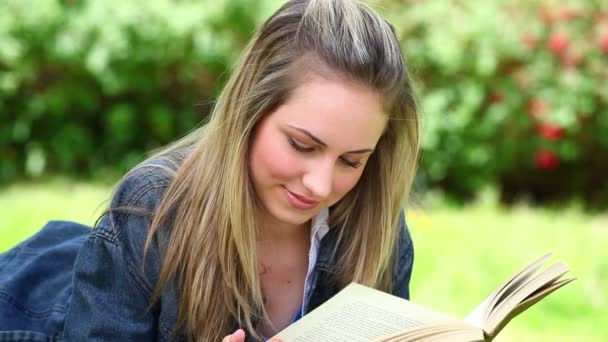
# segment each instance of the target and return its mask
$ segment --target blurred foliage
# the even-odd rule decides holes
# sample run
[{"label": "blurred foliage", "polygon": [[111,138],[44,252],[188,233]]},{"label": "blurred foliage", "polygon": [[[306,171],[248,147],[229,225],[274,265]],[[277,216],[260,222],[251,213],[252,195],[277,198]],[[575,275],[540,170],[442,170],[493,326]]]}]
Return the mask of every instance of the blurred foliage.
[{"label": "blurred foliage", "polygon": [[[524,194],[541,201],[579,198],[596,206],[608,205],[608,134],[608,55],[608,5],[605,1],[509,0],[479,1],[469,0],[376,0],[372,5],[385,14],[398,31],[419,92],[424,118],[423,158],[418,181],[422,187],[443,189],[451,198],[467,199],[488,184],[497,184],[504,200],[511,201]],[[280,5],[281,1],[217,0],[136,0],[128,1],[38,0],[35,6],[19,0],[4,0],[0,9],[0,183],[52,173],[98,176],[112,170],[123,171],[141,159],[146,151],[166,144],[197,126],[204,119],[233,64],[257,26]]]},{"label": "blurred foliage", "polygon": [[534,200],[551,201],[577,197],[594,206],[608,205],[608,181],[604,175],[608,169],[608,17],[608,2],[599,0],[579,1],[534,1],[522,0],[484,1],[466,0],[440,1],[381,1],[389,20],[395,24],[410,66],[418,83],[424,120],[423,154],[420,181],[427,186],[444,188],[452,197],[469,198],[487,184],[496,184],[501,190],[503,200],[513,201],[524,193]]},{"label": "blurred foliage", "polygon": [[18,0],[6,0],[0,6],[0,152],[3,157],[0,166],[0,180],[5,182],[23,175],[34,177],[46,172],[57,172],[80,175],[90,175],[109,168],[126,169],[140,159],[144,152],[167,143],[197,126],[208,112],[212,102],[210,98],[218,92],[226,73],[258,23],[258,9],[249,1],[177,1],[167,0],[143,1],[74,1],[40,0],[35,4]]}]

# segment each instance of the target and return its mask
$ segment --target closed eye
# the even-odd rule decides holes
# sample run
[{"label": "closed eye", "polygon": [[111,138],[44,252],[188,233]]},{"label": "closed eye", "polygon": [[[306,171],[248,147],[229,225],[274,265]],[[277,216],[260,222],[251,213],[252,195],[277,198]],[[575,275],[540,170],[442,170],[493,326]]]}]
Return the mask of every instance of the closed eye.
[{"label": "closed eye", "polygon": [[[297,151],[304,153],[307,153],[312,152],[316,149],[313,147],[308,147],[304,146],[296,141],[296,140],[290,137],[288,140],[289,144]],[[359,168],[362,164],[361,162],[357,161],[351,161],[347,159],[344,157],[340,157],[341,162],[348,166],[352,167],[353,168]]]},{"label": "closed eye", "polygon": [[314,148],[310,147],[306,147],[298,143],[292,138],[291,137],[287,139],[289,143],[295,150],[302,152],[310,152],[314,151]]},{"label": "closed eye", "polygon": [[351,167],[356,169],[360,167],[362,164],[361,162],[357,161],[350,161],[343,157],[341,157],[341,161],[345,164]]}]

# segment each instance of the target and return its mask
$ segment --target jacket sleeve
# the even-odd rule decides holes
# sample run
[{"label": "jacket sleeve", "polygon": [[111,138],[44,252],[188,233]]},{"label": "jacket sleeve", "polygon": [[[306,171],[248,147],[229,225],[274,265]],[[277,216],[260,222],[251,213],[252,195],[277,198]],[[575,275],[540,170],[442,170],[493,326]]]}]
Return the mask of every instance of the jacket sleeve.
[{"label": "jacket sleeve", "polygon": [[156,238],[146,257],[144,269],[143,250],[150,224],[150,217],[143,214],[130,214],[116,209],[127,206],[153,211],[163,191],[168,184],[168,180],[156,176],[153,171],[137,171],[125,178],[114,195],[109,213],[104,214],[80,250],[74,266],[73,293],[66,319],[63,338],[67,341],[147,341],[161,339],[159,335],[166,335],[168,330],[158,325],[158,308],[155,306],[148,310],[151,294],[158,278],[159,265],[158,242]]},{"label": "jacket sleeve", "polygon": [[410,299],[410,293],[409,286],[411,278],[414,258],[414,251],[412,239],[409,230],[405,221],[405,215],[404,211],[401,211],[399,219],[399,241],[397,250],[396,265],[394,272],[393,283],[393,294],[408,300]]}]

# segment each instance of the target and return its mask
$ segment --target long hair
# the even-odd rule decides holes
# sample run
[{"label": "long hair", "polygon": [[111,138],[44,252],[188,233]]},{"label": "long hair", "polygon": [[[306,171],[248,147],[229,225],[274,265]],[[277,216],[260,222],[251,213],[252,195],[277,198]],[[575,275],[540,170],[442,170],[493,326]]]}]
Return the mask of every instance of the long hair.
[{"label": "long hair", "polygon": [[400,47],[393,28],[371,8],[355,0],[290,0],[264,23],[249,43],[216,103],[207,123],[154,156],[174,161],[177,167],[175,173],[167,169],[172,179],[153,216],[146,246],[147,250],[155,234],[163,227],[170,227],[170,238],[166,245],[161,273],[151,300],[157,302],[163,289],[175,280],[181,290],[176,330],[184,330],[189,340],[217,341],[231,333],[235,322],[257,338],[256,326],[268,317],[264,309],[256,252],[256,195],[250,182],[248,155],[252,135],[260,120],[287,101],[298,83],[298,75],[304,70],[326,77],[335,77],[363,84],[382,96],[384,108],[389,117],[387,126],[355,187],[330,210],[329,226],[338,230],[338,244],[334,256],[340,284],[354,281],[386,291],[392,288],[392,271],[398,233],[396,226],[400,209],[404,206],[415,172],[419,142],[417,108]]}]

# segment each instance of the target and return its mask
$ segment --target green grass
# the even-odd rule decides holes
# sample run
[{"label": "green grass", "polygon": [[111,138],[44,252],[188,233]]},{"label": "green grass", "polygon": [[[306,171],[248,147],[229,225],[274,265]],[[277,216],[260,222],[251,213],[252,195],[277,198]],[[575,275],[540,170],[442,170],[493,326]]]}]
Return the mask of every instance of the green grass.
[{"label": "green grass", "polygon": [[[485,199],[464,208],[454,208],[444,205],[421,206],[427,209],[411,209],[407,215],[416,248],[416,258],[411,288],[413,300],[462,318],[502,282],[526,264],[547,251],[553,251],[571,267],[572,273],[578,280],[553,294],[512,321],[494,341],[582,341],[599,342],[608,340],[608,251],[608,216],[586,214],[575,208],[557,210],[533,209],[526,204],[507,210],[495,204],[495,200]],[[67,219],[89,224],[93,223],[108,199],[110,187],[56,181],[37,185],[14,185],[0,192],[0,253],[34,233],[49,219]]]},{"label": "green grass", "polygon": [[535,209],[523,205],[507,210],[491,202],[485,203],[479,202],[464,208],[457,209],[444,206],[421,210],[411,210],[409,217],[416,253],[412,286],[412,295],[414,300],[451,314],[456,317],[464,317],[493,290],[522,267],[548,251],[552,251],[569,265],[572,271],[570,275],[578,279],[545,299],[512,321],[494,341],[608,341],[608,251],[605,247],[608,243],[608,216],[590,215],[574,208],[557,210]]},{"label": "green grass", "polygon": [[94,185],[82,183],[75,183],[63,180],[56,180],[42,184],[25,184],[13,185],[0,191],[0,253],[33,234],[49,220],[71,220],[91,225],[95,222],[96,218],[104,208],[109,197],[111,188],[106,186]]}]

